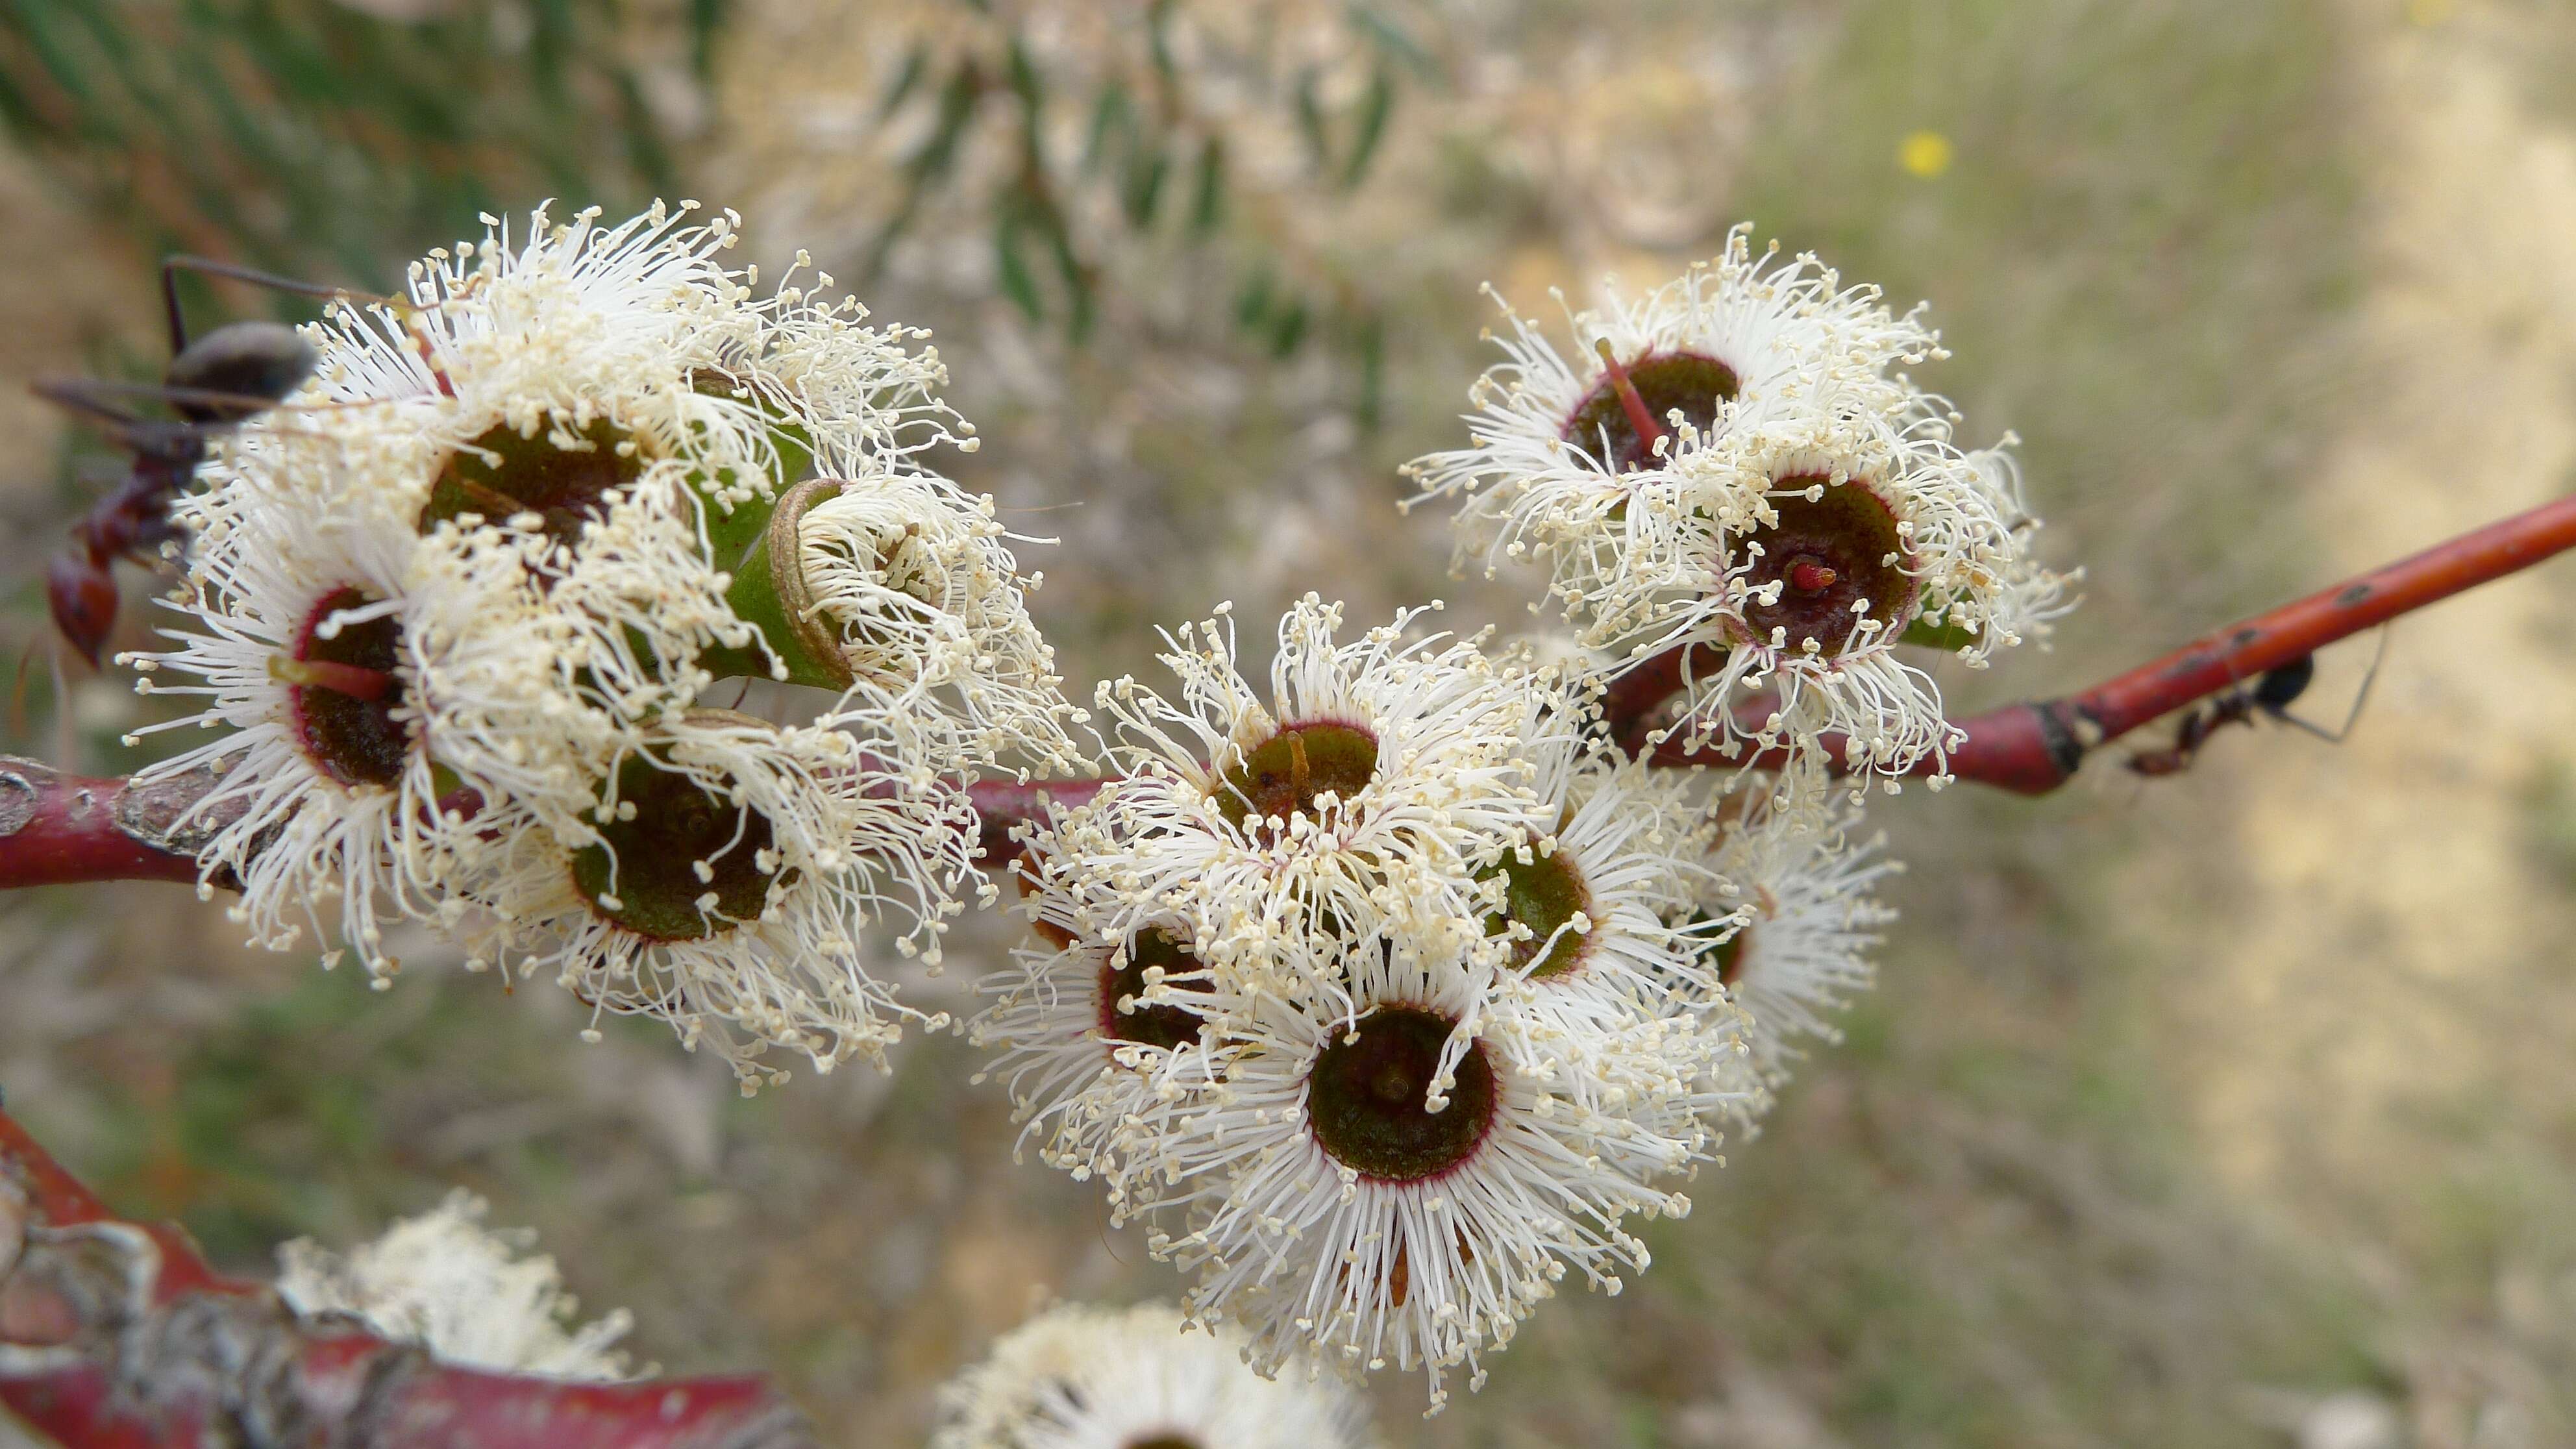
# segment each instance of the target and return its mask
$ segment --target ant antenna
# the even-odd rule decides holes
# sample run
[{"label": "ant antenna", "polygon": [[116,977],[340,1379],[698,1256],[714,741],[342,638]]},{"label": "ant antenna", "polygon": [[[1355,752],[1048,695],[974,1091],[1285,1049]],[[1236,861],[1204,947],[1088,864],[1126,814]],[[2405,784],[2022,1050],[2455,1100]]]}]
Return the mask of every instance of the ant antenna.
[{"label": "ant antenna", "polygon": [[29,383],[29,391],[38,397],[62,407],[114,424],[139,424],[144,421],[134,412],[106,400],[101,394],[138,390],[125,386],[103,386],[100,380],[81,378],[39,378]]},{"label": "ant antenna", "polygon": [[2386,654],[2393,624],[2381,626],[2373,659],[2342,725],[2331,731],[2312,722],[2290,714],[2283,707],[2269,711],[2279,721],[2296,727],[2331,744],[2342,744],[2361,716]]},{"label": "ant antenna", "polygon": [[289,294],[328,300],[345,297],[371,302],[389,302],[393,299],[354,289],[306,282],[219,260],[187,254],[174,254],[164,257],[161,270],[165,305],[173,353],[184,350],[188,341],[184,315],[178,292],[178,275],[183,271],[235,280]]}]

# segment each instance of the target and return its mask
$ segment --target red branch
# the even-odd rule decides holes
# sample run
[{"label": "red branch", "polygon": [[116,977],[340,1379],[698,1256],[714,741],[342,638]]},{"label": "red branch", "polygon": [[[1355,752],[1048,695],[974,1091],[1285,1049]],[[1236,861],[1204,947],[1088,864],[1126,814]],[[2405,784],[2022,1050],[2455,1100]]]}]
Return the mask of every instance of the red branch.
[{"label": "red branch", "polygon": [[1001,869],[1021,856],[1023,847],[1010,836],[1016,826],[1044,819],[1050,802],[1070,806],[1087,802],[1106,783],[1099,779],[1018,783],[1007,781],[979,782],[967,788],[981,819],[981,853],[986,870]]},{"label": "red branch", "polygon": [[67,1449],[563,1449],[813,1449],[803,1419],[762,1378],[730,1377],[601,1384],[462,1369],[341,1324],[302,1324],[263,1287],[216,1276],[180,1230],[123,1223],[0,1111],[0,1404]]},{"label": "red branch", "polygon": [[[1946,770],[1958,779],[2036,796],[2064,785],[2089,751],[2176,710],[2312,654],[2319,649],[2455,594],[2524,569],[2576,546],[2576,496],[2535,508],[2196,639],[2178,650],[2071,696],[2009,706],[1958,722],[1967,739],[1947,756]],[[1612,720],[1624,740],[1642,733],[1649,711],[1666,696],[1659,693],[1640,706],[1631,696]],[[1674,741],[1656,751],[1658,764],[1736,764],[1711,749],[1693,751]],[[1638,673],[1679,670],[1678,651],[1640,666]],[[1931,775],[1940,765],[1927,757],[1913,773]]]},{"label": "red branch", "polygon": [[193,780],[137,790],[122,778],[94,778],[64,775],[33,761],[0,756],[0,880],[12,886],[137,879],[195,882],[200,871],[196,860],[170,824],[204,788]]},{"label": "red branch", "polygon": [[[195,882],[200,874],[195,851],[225,820],[219,811],[188,812],[215,781],[209,774],[137,787],[124,777],[99,778],[64,775],[36,761],[0,755],[0,889],[57,884],[136,880]],[[1001,869],[1021,853],[1010,832],[1018,825],[1043,818],[1049,801],[1077,805],[1098,791],[1101,780],[979,782],[966,788],[981,817],[980,846],[987,869]],[[470,795],[442,800],[442,808],[466,808]],[[220,875],[211,883],[230,889],[237,883]]]}]

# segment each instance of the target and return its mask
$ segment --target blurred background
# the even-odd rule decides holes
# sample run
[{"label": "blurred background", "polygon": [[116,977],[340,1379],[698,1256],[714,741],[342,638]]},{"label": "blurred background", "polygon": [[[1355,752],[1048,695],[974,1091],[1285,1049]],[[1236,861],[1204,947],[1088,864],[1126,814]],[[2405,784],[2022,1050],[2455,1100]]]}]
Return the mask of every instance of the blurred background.
[{"label": "blurred background", "polygon": [[[1071,684],[1150,667],[1151,631],[1231,598],[1248,621],[1315,587],[1369,619],[1438,595],[1458,622],[1527,630],[1530,578],[1451,580],[1445,517],[1397,514],[1402,460],[1459,441],[1489,281],[1526,310],[1664,279],[1740,219],[1932,311],[1957,357],[1923,374],[1962,406],[1972,443],[2017,431],[2053,561],[2087,568],[2086,603],[2055,644],[1942,682],[1962,710],[2073,687],[2290,594],[2568,490],[2576,476],[2576,13],[2559,0],[1635,0],[874,0],[4,0],[0,28],[0,420],[18,441],[0,475],[10,748],[95,773],[128,768],[141,701],[46,647],[41,571],[114,455],[23,393],[43,373],[153,378],[165,360],[153,265],[180,249],[371,288],[493,211],[690,196],[746,214],[748,254],[774,266],[802,246],[884,318],[933,328],[985,448],[947,463],[1024,533]],[[1908,873],[1879,991],[1653,1244],[1657,1265],[1615,1300],[1574,1293],[1539,1313],[1478,1394],[1423,1422],[1419,1381],[1389,1374],[1377,1397],[1388,1443],[1432,1446],[2237,1445],[2335,1449],[2576,1444],[2576,644],[2576,564],[2561,563],[2404,621],[2350,742],[2230,731],[2183,777],[2142,783],[2107,758],[2050,800],[1913,790],[1876,808]],[[303,1234],[343,1247],[465,1184],[541,1235],[590,1307],[632,1306],[639,1356],[675,1371],[772,1368],[840,1445],[916,1443],[941,1381],[1047,1296],[1128,1301],[1177,1289],[1087,1188],[1012,1155],[1005,1103],[953,1037],[907,1043],[890,1078],[855,1071],[738,1100],[725,1069],[640,1026],[581,1047],[569,999],[448,971],[425,944],[396,991],[258,952],[185,888],[138,884],[0,898],[0,1081],[11,1109],[132,1215],[175,1217],[236,1268]],[[1013,924],[986,919],[914,999],[958,1006]],[[2370,661],[2368,640],[2328,654],[2305,707],[2336,724]],[[305,304],[198,286],[198,323]],[[146,639],[148,582],[130,569],[123,648]]]}]

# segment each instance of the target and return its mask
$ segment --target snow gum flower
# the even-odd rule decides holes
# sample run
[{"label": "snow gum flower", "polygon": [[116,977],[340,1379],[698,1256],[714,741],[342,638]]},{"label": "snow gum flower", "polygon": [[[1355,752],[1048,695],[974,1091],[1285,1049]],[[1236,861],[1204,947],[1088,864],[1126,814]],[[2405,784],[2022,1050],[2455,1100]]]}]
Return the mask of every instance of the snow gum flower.
[{"label": "snow gum flower", "polygon": [[576,1323],[577,1307],[551,1257],[529,1255],[534,1234],[494,1231],[481,1225],[489,1205],[459,1189],[433,1211],[398,1222],[380,1237],[342,1256],[304,1239],[282,1245],[277,1292],[291,1310],[304,1319],[350,1318],[388,1340],[419,1346],[441,1362],[460,1366],[579,1380],[612,1381],[630,1377],[626,1354],[611,1347],[631,1329],[632,1317],[621,1309],[588,1324]]},{"label": "snow gum flower", "polygon": [[1118,914],[1113,903],[1086,899],[1083,886],[1059,858],[1042,853],[1022,869],[1036,942],[1016,950],[1011,965],[987,976],[977,989],[995,1000],[968,1025],[970,1041],[1001,1053],[980,1076],[1004,1079],[1025,1141],[1042,1133],[1042,1160],[1085,1180],[1101,1167],[1115,1123],[1168,1089],[1175,1074],[1204,1068],[1204,1057],[1196,1051],[1215,1005],[1213,973],[1192,947],[1196,929],[1174,917],[1119,932],[1103,931],[1101,919]]},{"label": "snow gum flower", "polygon": [[[222,493],[183,500],[174,512],[197,536],[175,605],[190,627],[165,631],[176,648],[128,657],[144,693],[202,699],[199,713],[144,732],[190,725],[225,732],[138,773],[145,783],[213,770],[223,778],[193,809],[216,828],[200,854],[205,880],[228,875],[243,891],[234,913],[258,943],[282,950],[295,942],[336,901],[339,935],[380,978],[397,968],[382,946],[381,923],[398,918],[438,919],[450,890],[488,851],[488,834],[527,814],[500,782],[542,776],[544,766],[494,743],[492,724],[543,693],[551,658],[546,623],[522,553],[495,542],[475,569],[456,570],[418,549],[408,528],[368,510],[295,516]],[[455,796],[496,802],[490,814],[469,826]]]},{"label": "snow gum flower", "polygon": [[1149,1218],[1149,1248],[1198,1274],[1186,1303],[1195,1319],[1240,1323],[1265,1371],[1308,1351],[1350,1372],[1392,1365],[1427,1372],[1434,1409],[1445,1401],[1444,1373],[1461,1365],[1480,1383],[1482,1353],[1501,1347],[1568,1271],[1612,1293],[1646,1260],[1625,1219],[1686,1211],[1687,1201],[1658,1182],[1709,1156],[1716,1142],[1708,1120],[1739,1087],[1729,1078],[1736,1045],[1686,1013],[1571,1034],[1501,1003],[1475,1001],[1486,978],[1457,966],[1403,961],[1390,954],[1348,964],[1352,1015],[1267,995],[1226,1018],[1209,1074],[1185,1073],[1117,1126],[1114,1158],[1126,1209]]},{"label": "snow gum flower", "polygon": [[1512,942],[1506,981],[1520,1009],[1551,1022],[1574,1044],[1595,1028],[1615,1032],[1636,1019],[1682,1013],[1699,1013],[1703,1029],[1720,1036],[1747,1029],[1704,959],[1702,941],[1672,924],[1720,884],[1708,854],[1715,835],[1698,802],[1701,784],[1690,772],[1656,769],[1597,747],[1557,752],[1540,778],[1543,797],[1556,803],[1557,815],[1544,835],[1503,852],[1488,874],[1488,931]]},{"label": "snow gum flower", "polygon": [[[1278,965],[1273,990],[1312,990],[1286,963],[1338,954],[1333,944],[1387,936],[1402,950],[1485,952],[1474,899],[1476,873],[1507,845],[1528,838],[1544,821],[1524,741],[1555,693],[1550,679],[1489,660],[1472,642],[1406,637],[1420,610],[1344,644],[1335,639],[1342,611],[1309,595],[1284,616],[1266,700],[1242,675],[1230,619],[1180,629],[1163,660],[1182,683],[1171,701],[1127,679],[1100,688],[1097,706],[1115,725],[1123,775],[1059,824],[1041,848],[1095,885],[1113,931],[1162,916],[1193,923],[1193,946],[1211,957]],[[1560,717],[1535,727],[1570,738],[1574,722]]]},{"label": "snow gum flower", "polygon": [[1169,1305],[1147,1304],[1123,1310],[1070,1306],[1052,1308],[999,1340],[984,1360],[941,1390],[942,1423],[931,1439],[932,1449],[1346,1449],[1373,1444],[1364,1405],[1344,1387],[1309,1371],[1264,1378],[1243,1365],[1243,1339],[1232,1331],[1195,1329]]},{"label": "snow gum flower", "polygon": [[906,1005],[866,966],[865,932],[880,921],[899,924],[898,950],[939,966],[940,942],[971,866],[978,824],[971,806],[951,782],[887,767],[830,719],[791,728],[727,711],[701,709],[663,717],[599,778],[588,823],[569,839],[531,830],[514,837],[487,898],[497,921],[479,940],[479,955],[527,977],[545,969],[597,1011],[648,1015],[670,1022],[691,1049],[705,1045],[732,1063],[746,1088],[786,1075],[761,1063],[770,1046],[802,1053],[822,1072],[856,1056],[878,1063],[906,1020],[945,1024]]},{"label": "snow gum flower", "polygon": [[1883,856],[1877,838],[1855,845],[1847,837],[1861,823],[1857,811],[1825,805],[1818,790],[1794,793],[1750,791],[1741,814],[1728,822],[1711,861],[1715,871],[1690,931],[1700,939],[1703,961],[1750,1017],[1749,1039],[1757,1066],[1774,1080],[1782,1079],[1804,1040],[1839,1040],[1831,1015],[1875,981],[1871,953],[1882,939],[1877,930],[1897,917],[1872,894],[1878,883],[1903,867]]}]

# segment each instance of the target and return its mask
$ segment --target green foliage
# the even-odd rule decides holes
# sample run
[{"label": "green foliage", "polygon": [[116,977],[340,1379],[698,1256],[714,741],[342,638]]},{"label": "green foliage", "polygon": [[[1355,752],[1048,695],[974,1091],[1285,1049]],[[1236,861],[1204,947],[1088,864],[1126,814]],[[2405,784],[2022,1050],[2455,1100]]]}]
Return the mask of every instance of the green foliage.
[{"label": "green foliage", "polygon": [[[232,254],[277,271],[372,280],[389,260],[459,236],[478,212],[521,208],[550,194],[612,206],[676,184],[668,139],[647,101],[644,71],[624,58],[632,27],[619,0],[465,1],[406,22],[331,0],[0,0],[0,122],[69,181],[163,247]],[[679,21],[689,65],[706,74],[725,0],[691,0]]]},{"label": "green foliage", "polygon": [[[1076,344],[1090,336],[1122,256],[1212,253],[1231,274],[1237,336],[1254,355],[1283,359],[1318,340],[1348,354],[1362,383],[1375,386],[1382,330],[1375,305],[1322,274],[1244,206],[1238,129],[1283,123],[1303,147],[1305,181],[1288,205],[1323,206],[1362,187],[1373,174],[1398,114],[1405,84],[1438,77],[1433,59],[1401,22],[1363,5],[1349,10],[1344,31],[1364,80],[1339,99],[1321,66],[1255,51],[1225,56],[1226,83],[1253,96],[1249,115],[1208,99],[1212,78],[1175,56],[1175,0],[1102,21],[1112,32],[1106,51],[1073,57],[1040,55],[1009,25],[994,26],[982,43],[944,49],[921,39],[893,74],[872,111],[874,128],[919,134],[900,162],[901,191],[862,251],[861,283],[882,274],[897,246],[923,226],[935,203],[988,229],[1000,293],[1030,321],[1061,326]],[[1014,162],[995,177],[976,177],[961,162],[986,130],[1010,138]],[[1363,417],[1376,416],[1374,394],[1359,403]]]}]

